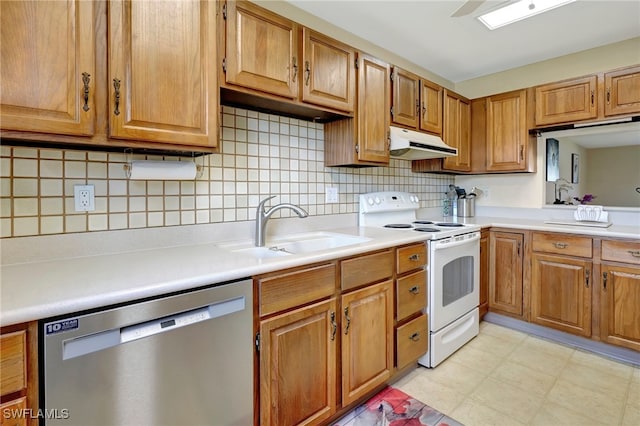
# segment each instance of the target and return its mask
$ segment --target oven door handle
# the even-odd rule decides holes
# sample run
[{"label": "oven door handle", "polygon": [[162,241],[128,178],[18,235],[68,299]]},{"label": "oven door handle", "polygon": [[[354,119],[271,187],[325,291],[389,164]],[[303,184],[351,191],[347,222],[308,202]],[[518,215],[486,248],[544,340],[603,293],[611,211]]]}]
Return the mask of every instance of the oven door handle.
[{"label": "oven door handle", "polygon": [[[434,250],[438,250],[447,249],[463,245],[472,242],[476,241],[480,239],[480,232],[474,232],[471,237],[458,241],[450,243],[442,244],[436,241],[434,245],[433,243]],[[456,237],[451,237],[454,238]]]}]

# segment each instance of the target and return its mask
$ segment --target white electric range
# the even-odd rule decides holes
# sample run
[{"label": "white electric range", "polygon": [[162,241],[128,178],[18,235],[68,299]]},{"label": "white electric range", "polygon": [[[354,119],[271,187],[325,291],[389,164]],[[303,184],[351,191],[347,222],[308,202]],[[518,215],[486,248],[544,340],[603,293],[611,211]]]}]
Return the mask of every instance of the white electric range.
[{"label": "white electric range", "polygon": [[416,195],[404,192],[387,191],[361,194],[359,201],[359,226],[386,228],[394,231],[421,232],[428,246],[427,279],[427,312],[429,325],[429,350],[418,362],[425,367],[433,367],[437,365],[478,334],[479,330],[479,251],[480,227],[451,221],[447,222],[440,220],[417,220],[417,211],[420,207],[420,201]]}]

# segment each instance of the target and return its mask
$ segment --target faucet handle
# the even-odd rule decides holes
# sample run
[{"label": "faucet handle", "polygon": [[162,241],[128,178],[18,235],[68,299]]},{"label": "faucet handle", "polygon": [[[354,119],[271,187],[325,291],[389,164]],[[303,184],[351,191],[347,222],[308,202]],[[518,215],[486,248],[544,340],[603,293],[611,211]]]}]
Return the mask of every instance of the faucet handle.
[{"label": "faucet handle", "polygon": [[276,198],[276,196],[269,196],[261,201],[257,207],[258,211],[263,210],[264,208],[264,204],[268,201],[274,198]]}]

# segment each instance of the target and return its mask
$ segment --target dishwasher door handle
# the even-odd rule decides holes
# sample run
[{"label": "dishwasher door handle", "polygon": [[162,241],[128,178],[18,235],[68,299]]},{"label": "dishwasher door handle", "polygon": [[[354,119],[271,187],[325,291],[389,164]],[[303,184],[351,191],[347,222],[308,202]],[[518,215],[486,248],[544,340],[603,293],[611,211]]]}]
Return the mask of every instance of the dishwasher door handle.
[{"label": "dishwasher door handle", "polygon": [[241,296],[194,309],[120,328],[112,329],[70,339],[63,342],[63,360],[74,358],[136,340],[153,336],[165,332],[234,313],[244,310],[246,306],[245,296]]}]

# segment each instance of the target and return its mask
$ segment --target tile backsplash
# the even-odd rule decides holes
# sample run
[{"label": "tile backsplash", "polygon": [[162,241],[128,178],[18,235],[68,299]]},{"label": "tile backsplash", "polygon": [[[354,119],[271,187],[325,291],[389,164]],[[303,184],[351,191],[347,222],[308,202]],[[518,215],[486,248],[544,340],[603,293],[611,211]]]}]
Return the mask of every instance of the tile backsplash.
[{"label": "tile backsplash", "polygon": [[[273,203],[288,202],[300,205],[312,215],[353,213],[358,211],[358,195],[363,192],[397,190],[415,193],[420,197],[422,207],[438,207],[453,177],[443,175],[412,173],[410,161],[392,159],[389,167],[354,168],[324,168],[324,132],[322,124],[235,108],[222,107],[221,152],[192,159],[202,170],[194,181],[162,181],[128,180],[124,167],[129,161],[141,159],[177,161],[193,161],[185,158],[92,151],[0,146],[0,234],[2,238],[39,235],[171,226],[253,220],[258,202],[269,195],[277,195]],[[74,208],[74,185],[89,184],[95,186],[95,212],[76,212]],[[328,186],[338,188],[339,203],[325,204],[325,190]],[[293,212],[287,209],[276,212],[276,217],[290,216]]]}]

